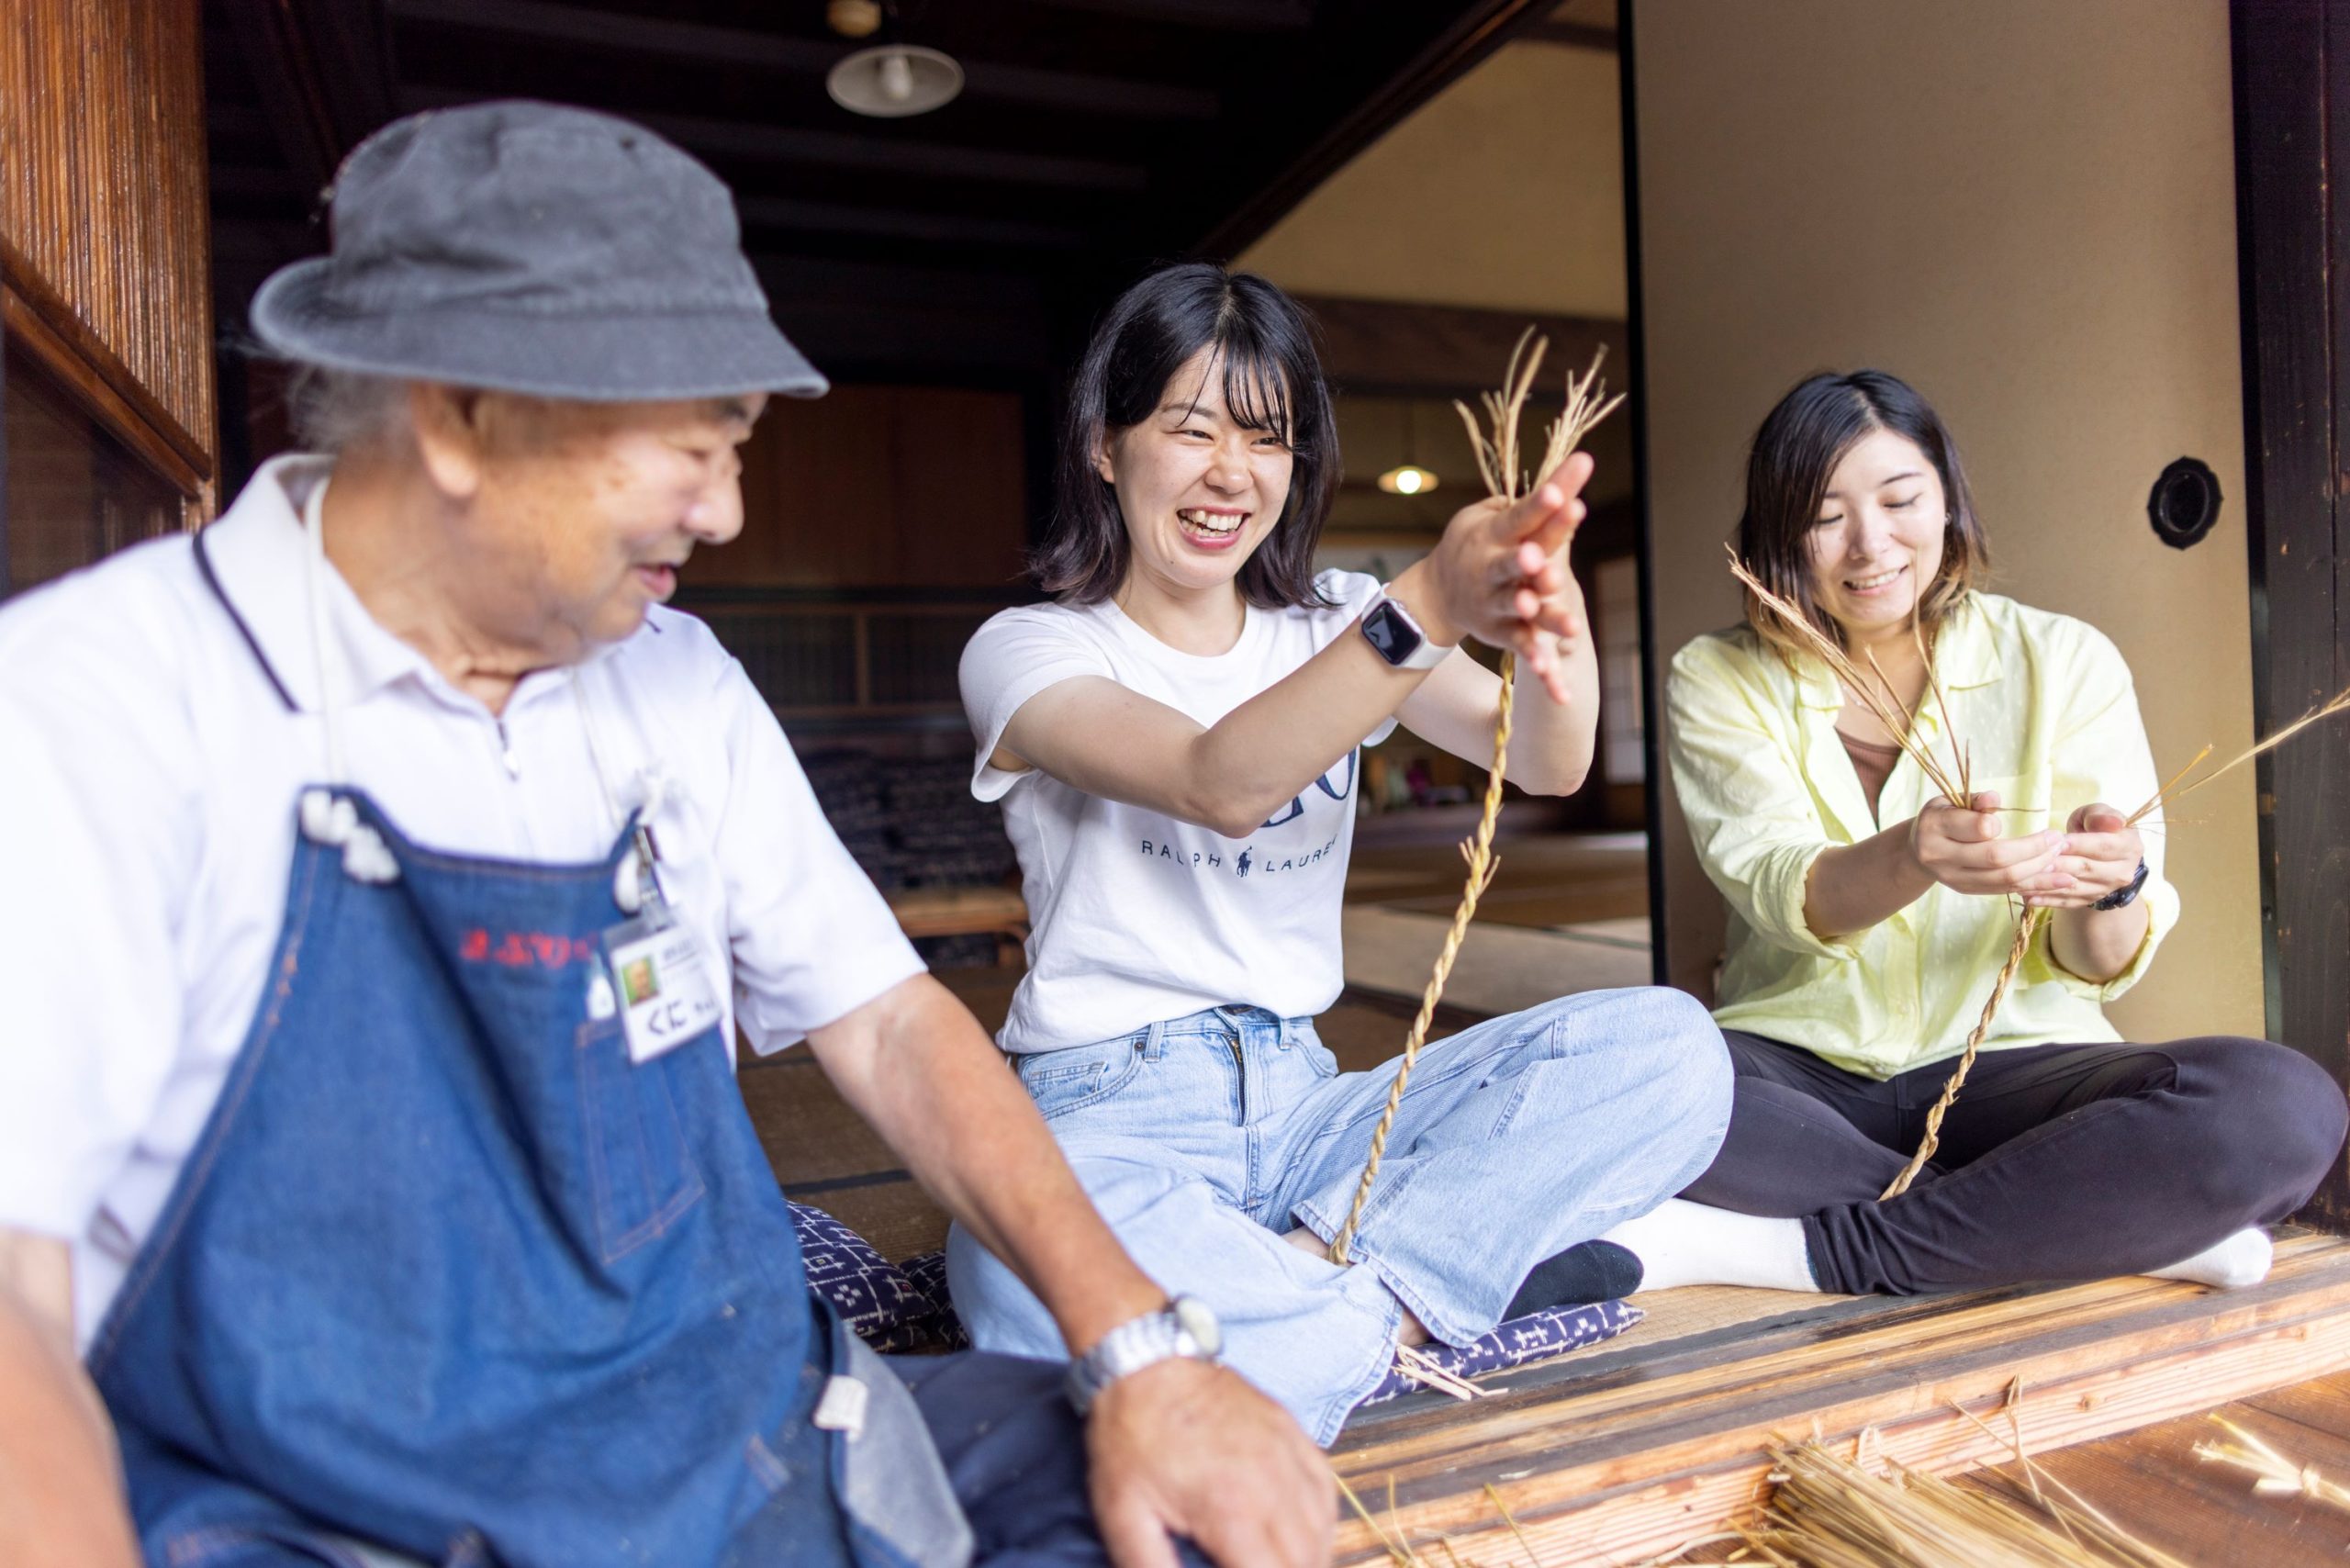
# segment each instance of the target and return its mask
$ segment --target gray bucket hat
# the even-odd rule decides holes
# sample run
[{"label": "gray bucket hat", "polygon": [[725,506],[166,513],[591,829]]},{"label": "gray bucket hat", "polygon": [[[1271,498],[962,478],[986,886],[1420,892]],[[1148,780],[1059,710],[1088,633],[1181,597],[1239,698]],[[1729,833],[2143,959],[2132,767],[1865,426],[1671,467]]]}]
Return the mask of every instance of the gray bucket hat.
[{"label": "gray bucket hat", "polygon": [[375,132],[347,157],[331,193],[332,253],[281,268],[255,294],[250,325],[267,349],[288,359],[354,371],[588,401],[693,398],[772,391],[808,398],[822,394],[828,383],[778,330],[745,257],[729,189],[705,166],[652,132],[611,116],[540,102],[498,101],[408,117]]}]

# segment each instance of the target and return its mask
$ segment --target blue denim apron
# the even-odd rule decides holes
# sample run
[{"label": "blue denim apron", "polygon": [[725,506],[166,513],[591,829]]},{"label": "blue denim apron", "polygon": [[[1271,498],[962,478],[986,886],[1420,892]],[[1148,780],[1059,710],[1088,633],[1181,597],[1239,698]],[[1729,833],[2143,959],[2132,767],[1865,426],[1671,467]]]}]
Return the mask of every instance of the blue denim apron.
[{"label": "blue denim apron", "polygon": [[633,834],[591,865],[537,865],[446,855],[412,844],[363,791],[305,790],[282,930],[259,1011],[209,1122],[87,1355],[121,1438],[134,1515],[151,1563],[355,1562],[347,1537],[446,1565],[878,1568],[963,1562],[970,1538],[904,1386],[811,1298],[788,1210],[744,1108],[718,1029],[640,1064],[630,1058],[599,935],[622,918]]}]

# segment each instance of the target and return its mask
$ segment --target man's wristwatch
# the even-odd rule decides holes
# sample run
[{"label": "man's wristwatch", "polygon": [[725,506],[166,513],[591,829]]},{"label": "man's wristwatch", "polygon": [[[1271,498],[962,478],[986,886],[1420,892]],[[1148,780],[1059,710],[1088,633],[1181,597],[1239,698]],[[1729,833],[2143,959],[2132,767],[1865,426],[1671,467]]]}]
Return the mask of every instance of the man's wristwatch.
[{"label": "man's wristwatch", "polygon": [[1402,603],[1387,596],[1383,586],[1380,595],[1371,602],[1359,622],[1363,634],[1385,663],[1397,669],[1429,670],[1441,664],[1452,650],[1449,646],[1435,644]]},{"label": "man's wristwatch", "polygon": [[2142,858],[2132,880],[2093,902],[2089,907],[2094,910],[2106,911],[2120,909],[2132,902],[2139,895],[2148,877],[2149,871],[2146,862]]},{"label": "man's wristwatch", "polygon": [[1076,1410],[1083,1416],[1105,1388],[1119,1379],[1166,1360],[1182,1358],[1214,1362],[1222,1348],[1222,1329],[1212,1309],[1197,1297],[1177,1296],[1163,1309],[1132,1320],[1110,1330],[1089,1350],[1071,1363],[1066,1377],[1067,1394]]}]

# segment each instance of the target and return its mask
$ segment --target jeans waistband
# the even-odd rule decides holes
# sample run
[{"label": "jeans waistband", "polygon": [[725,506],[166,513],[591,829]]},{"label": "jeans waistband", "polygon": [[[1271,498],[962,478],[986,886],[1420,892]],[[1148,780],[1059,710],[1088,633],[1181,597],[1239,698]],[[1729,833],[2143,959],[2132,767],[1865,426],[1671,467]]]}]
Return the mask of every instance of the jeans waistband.
[{"label": "jeans waistband", "polygon": [[1238,1039],[1245,1030],[1275,1031],[1281,1044],[1287,1047],[1301,1037],[1313,1037],[1313,1019],[1309,1016],[1283,1018],[1267,1009],[1251,1005],[1227,1004],[1150,1025],[1126,1036],[1153,1058],[1161,1055],[1167,1041],[1189,1037],[1205,1037],[1222,1040]]}]

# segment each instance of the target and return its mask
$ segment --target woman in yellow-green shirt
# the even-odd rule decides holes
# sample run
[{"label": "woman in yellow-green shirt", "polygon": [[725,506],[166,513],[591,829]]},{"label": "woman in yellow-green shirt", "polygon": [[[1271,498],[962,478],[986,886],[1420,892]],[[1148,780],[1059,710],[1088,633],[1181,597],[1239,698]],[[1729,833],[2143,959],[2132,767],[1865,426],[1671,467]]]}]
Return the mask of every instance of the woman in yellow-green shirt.
[{"label": "woman in yellow-green shirt", "polygon": [[[2262,1230],[2305,1203],[2344,1140],[2344,1098],[2327,1075],[2299,1053],[2262,1040],[2210,1037],[2125,1044],[2099,1009],[2142,977],[2178,915],[2179,895],[2163,877],[2160,819],[2124,823],[2159,787],[2127,666],[2109,640],[2084,622],[1980,591],[1986,550],[1953,443],[1932,409],[1897,377],[1868,371],[1805,380],[1763,421],[1751,453],[1738,548],[1753,571],[1863,664],[1873,655],[1937,755],[1970,754],[1972,801],[1943,801],[1860,700],[1750,603],[1748,626],[1697,638],[1673,658],[1668,689],[1672,776],[1699,856],[1731,912],[1718,1009],[1738,1074],[1731,1129],[1712,1168],[1678,1202],[1610,1237],[1640,1258],[1649,1285],[1702,1279],[1896,1294],[2148,1271],[2234,1285],[2264,1276],[2270,1250]],[[2050,912],[1942,1131],[1939,1153],[1903,1197],[1876,1201],[1905,1163],[2010,947],[2017,899]]]}]

